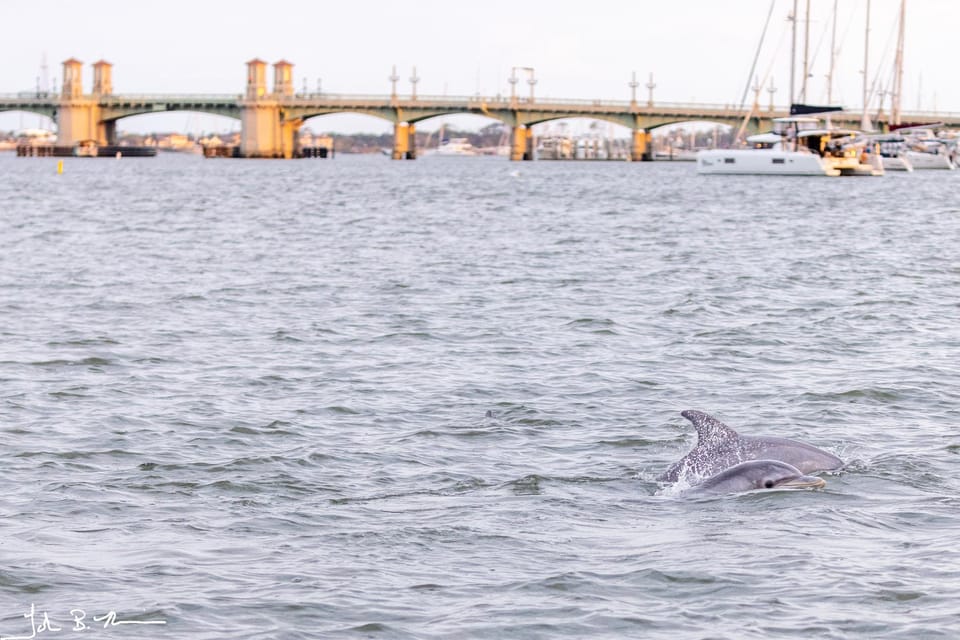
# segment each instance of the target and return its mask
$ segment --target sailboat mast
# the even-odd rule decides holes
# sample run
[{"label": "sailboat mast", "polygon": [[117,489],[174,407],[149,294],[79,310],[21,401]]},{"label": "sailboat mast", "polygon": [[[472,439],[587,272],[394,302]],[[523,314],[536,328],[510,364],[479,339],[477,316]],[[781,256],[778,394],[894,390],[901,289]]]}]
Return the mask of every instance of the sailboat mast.
[{"label": "sailboat mast", "polygon": [[832,26],[830,61],[830,66],[827,78],[827,105],[833,105],[832,91],[836,59],[836,38],[837,18],[838,0],[834,0]]},{"label": "sailboat mast", "polygon": [[805,22],[804,33],[804,48],[803,71],[803,75],[801,97],[802,102],[808,102],[809,100],[807,93],[807,86],[809,75],[809,59],[810,37],[810,0],[806,0]]},{"label": "sailboat mast", "polygon": [[864,52],[863,78],[863,111],[861,123],[861,128],[866,129],[870,128],[869,124],[868,105],[869,100],[868,89],[869,76],[868,67],[869,42],[870,26],[870,16],[871,0],[867,0],[866,5],[865,49]]},{"label": "sailboat mast", "polygon": [[899,29],[895,65],[895,84],[893,92],[891,110],[891,120],[893,124],[897,125],[901,124],[901,100],[903,81],[903,56],[905,25],[905,6],[906,0],[901,0],[900,14],[899,19]]},{"label": "sailboat mast", "polygon": [[[833,105],[832,91],[835,68],[836,56],[836,38],[837,16],[838,0],[834,0],[833,14],[832,19],[832,28],[830,58],[830,65],[827,77],[827,105]],[[829,112],[826,120],[828,129],[832,124]]]},{"label": "sailboat mast", "polygon": [[796,30],[797,16],[798,0],[793,0],[793,10],[790,17],[792,24],[792,40],[790,64],[790,82],[789,91],[790,105],[792,106],[795,101],[795,78],[796,56],[796,42],[797,28]]}]

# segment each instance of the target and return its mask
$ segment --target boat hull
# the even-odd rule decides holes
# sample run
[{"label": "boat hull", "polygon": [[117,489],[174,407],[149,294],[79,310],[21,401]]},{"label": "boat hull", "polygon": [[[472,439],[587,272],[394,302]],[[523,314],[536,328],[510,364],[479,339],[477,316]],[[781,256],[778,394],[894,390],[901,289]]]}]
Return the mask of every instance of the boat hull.
[{"label": "boat hull", "polygon": [[913,168],[912,164],[908,158],[904,155],[899,156],[882,156],[882,165],[885,171],[901,171],[912,172]]},{"label": "boat hull", "polygon": [[818,156],[808,152],[758,149],[715,149],[698,151],[696,160],[698,174],[757,175],[833,176],[838,176],[842,173]]},{"label": "boat hull", "polygon": [[955,166],[947,154],[929,153],[919,151],[907,151],[906,155],[915,170],[954,170]]},{"label": "boat hull", "polygon": [[827,156],[823,159],[841,173],[839,174],[843,176],[870,177],[880,176],[884,175],[884,169],[881,160],[874,155],[868,162],[861,161],[861,157],[855,154],[839,156]]}]

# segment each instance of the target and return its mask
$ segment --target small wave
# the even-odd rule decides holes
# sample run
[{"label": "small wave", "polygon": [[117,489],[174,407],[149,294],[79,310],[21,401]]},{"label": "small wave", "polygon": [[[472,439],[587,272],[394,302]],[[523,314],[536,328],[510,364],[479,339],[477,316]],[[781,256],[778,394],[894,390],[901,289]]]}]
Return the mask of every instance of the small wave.
[{"label": "small wave", "polygon": [[517,495],[537,495],[541,494],[541,485],[546,479],[535,474],[531,474],[515,480],[507,482],[503,486],[511,490]]},{"label": "small wave", "polygon": [[826,402],[856,402],[860,400],[870,400],[880,402],[891,402],[903,399],[907,396],[902,390],[885,387],[877,387],[875,388],[851,389],[843,391],[827,392],[819,393],[809,392],[801,395],[800,397],[807,400]]},{"label": "small wave", "polygon": [[580,330],[585,330],[593,334],[618,335],[616,328],[618,325],[615,321],[607,318],[580,318],[567,323],[566,326]]},{"label": "small wave", "polygon": [[630,437],[613,440],[603,440],[596,442],[599,445],[609,446],[619,448],[632,448],[643,447],[653,445],[658,445],[662,444],[662,440],[654,440],[642,438]]},{"label": "small wave", "polygon": [[300,343],[306,342],[301,339],[296,337],[287,331],[283,330],[276,330],[270,339],[281,342]]},{"label": "small wave", "polygon": [[333,406],[324,407],[323,410],[329,413],[340,415],[362,415],[362,411],[348,407],[340,405],[331,405]]},{"label": "small wave", "polygon": [[523,405],[519,405],[511,403],[501,403],[497,405],[502,410],[488,410],[485,417],[507,423],[530,427],[544,427],[561,426],[567,423],[555,419],[542,416],[539,410]]},{"label": "small wave", "polygon": [[288,422],[280,420],[275,420],[263,427],[242,426],[242,425],[233,427],[229,431],[232,433],[250,435],[267,435],[271,436],[286,435],[300,435],[291,429],[293,425]]},{"label": "small wave", "polygon": [[417,331],[410,331],[408,332],[394,332],[380,335],[373,338],[374,341],[381,341],[385,342],[409,340],[423,341],[436,340],[441,338],[429,332]]},{"label": "small wave", "polygon": [[84,366],[109,366],[115,364],[113,360],[99,357],[89,357],[77,360],[59,359],[29,362],[25,363],[31,366],[44,367]]},{"label": "small wave", "polygon": [[50,347],[79,347],[113,345],[121,344],[116,340],[107,336],[96,336],[98,337],[60,341],[52,341],[45,343]]},{"label": "small wave", "polygon": [[86,387],[73,387],[65,390],[49,392],[48,395],[53,398],[62,399],[72,399],[87,398],[91,396],[87,393],[90,390]]}]

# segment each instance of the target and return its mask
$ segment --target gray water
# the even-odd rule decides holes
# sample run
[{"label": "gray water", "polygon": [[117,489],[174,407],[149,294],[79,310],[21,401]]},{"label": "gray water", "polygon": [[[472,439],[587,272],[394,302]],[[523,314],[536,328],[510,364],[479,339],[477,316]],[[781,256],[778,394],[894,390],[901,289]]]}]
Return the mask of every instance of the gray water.
[{"label": "gray water", "polygon": [[[866,179],[707,177],[685,163],[511,163],[495,159],[422,159],[412,163],[346,155],[323,161],[216,161],[182,156],[119,160],[67,159],[61,176],[54,160],[2,157],[0,170],[0,636],[26,636],[46,618],[57,628],[40,637],[240,639],[245,638],[955,638],[960,636],[960,431],[960,174],[931,172]],[[794,437],[831,451],[849,463],[822,491],[758,492],[693,501],[654,479],[695,442],[679,411],[705,410],[745,433]],[[166,623],[108,626],[92,618],[114,611],[117,621]]]}]

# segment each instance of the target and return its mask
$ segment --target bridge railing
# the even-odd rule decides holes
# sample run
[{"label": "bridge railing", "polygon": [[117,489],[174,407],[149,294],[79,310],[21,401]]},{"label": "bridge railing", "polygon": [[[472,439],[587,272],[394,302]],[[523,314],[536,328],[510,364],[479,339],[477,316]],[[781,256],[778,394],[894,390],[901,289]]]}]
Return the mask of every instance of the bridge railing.
[{"label": "bridge railing", "polygon": [[196,103],[200,102],[221,103],[235,103],[243,98],[241,94],[114,94],[100,97],[101,101],[105,103],[140,102],[156,102],[175,103],[179,102]]},{"label": "bridge railing", "polygon": [[0,93],[0,100],[11,101],[30,101],[46,103],[53,101],[59,101],[59,94],[44,92],[39,92],[32,91],[28,92],[8,93]]},{"label": "bridge railing", "polygon": [[[298,104],[324,102],[335,104],[375,103],[380,106],[401,105],[427,106],[434,105],[485,105],[501,108],[508,108],[515,104],[519,107],[535,107],[539,105],[564,106],[589,108],[596,107],[628,110],[631,102],[618,100],[598,100],[539,97],[531,101],[528,96],[513,98],[501,95],[492,96],[472,95],[461,96],[441,95],[420,95],[415,99],[403,95],[393,96],[381,94],[345,94],[324,92],[320,93],[298,93],[291,97],[280,98],[280,102]],[[100,100],[105,103],[138,102],[192,103],[201,102],[218,103],[237,102],[245,97],[241,94],[126,94],[101,95]],[[23,101],[47,103],[60,101],[60,95],[55,93],[19,92],[0,94],[0,99],[10,101]],[[722,110],[735,110],[728,104],[655,102],[653,109]],[[651,108],[645,103],[637,103],[640,110]]]},{"label": "bridge railing", "polygon": [[[381,94],[340,94],[324,92],[325,93],[298,93],[290,98],[284,98],[283,102],[305,103],[328,102],[332,103],[373,102],[383,105],[393,104],[422,106],[427,105],[449,105],[453,104],[474,105],[484,104],[500,108],[508,108],[514,104],[521,107],[534,107],[542,105],[581,107],[587,108],[596,107],[614,108],[628,110],[632,104],[628,101],[610,100],[570,99],[546,97],[537,97],[532,100],[527,96],[513,98],[501,95],[492,96],[472,95],[462,96],[440,95],[419,95],[414,99],[408,95],[399,95],[395,97]],[[659,109],[735,110],[737,108],[727,104],[655,102],[652,108]],[[640,110],[649,108],[646,103],[637,103]]]}]

